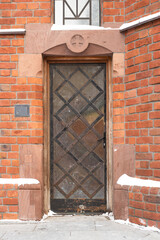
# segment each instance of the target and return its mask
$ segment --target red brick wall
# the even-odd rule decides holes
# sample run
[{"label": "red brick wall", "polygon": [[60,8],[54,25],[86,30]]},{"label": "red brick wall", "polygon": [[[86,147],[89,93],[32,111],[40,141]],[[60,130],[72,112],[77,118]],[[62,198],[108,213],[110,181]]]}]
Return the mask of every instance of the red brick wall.
[{"label": "red brick wall", "polygon": [[160,228],[160,190],[159,188],[135,187],[130,187],[129,192],[129,220],[130,222],[145,226],[153,226],[159,228]]},{"label": "red brick wall", "polygon": [[125,22],[128,22],[136,20],[140,18],[151,14],[152,13],[158,12],[160,8],[160,1],[158,0],[126,0],[125,3]]},{"label": "red brick wall", "polygon": [[[43,143],[43,102],[42,100],[43,96],[43,92],[42,77],[19,77],[19,71],[18,60],[20,55],[24,53],[24,35],[12,35],[8,36],[4,35],[0,35],[0,130],[0,172],[0,177],[19,177],[19,144],[39,144]],[[14,116],[14,108],[16,104],[26,104],[30,105],[30,117],[22,117],[22,118]]]},{"label": "red brick wall", "polygon": [[117,77],[113,78],[113,144],[124,144],[125,142],[125,125],[124,108],[124,103],[125,105],[124,98],[125,95],[124,90],[125,90],[124,77]]},{"label": "red brick wall", "polygon": [[6,185],[0,184],[0,219],[18,219],[18,187],[17,185],[5,184]]},{"label": "red brick wall", "polygon": [[0,7],[0,16],[1,16],[0,20],[0,24],[1,28],[13,28],[17,27],[19,28],[23,28],[25,24],[30,23],[50,23],[51,21],[51,10],[52,12],[51,4],[51,0],[1,0]]},{"label": "red brick wall", "polygon": [[103,0],[102,3],[102,9],[103,23],[118,22],[124,22],[124,1],[122,0]]},{"label": "red brick wall", "polygon": [[125,85],[126,94],[125,92],[125,131],[126,136],[125,141],[126,144],[136,144],[136,175],[140,177],[156,179],[159,180],[160,176],[160,102],[159,104],[160,96],[160,32],[160,20],[156,20],[156,21],[148,23],[127,32],[125,41],[126,43],[125,66],[126,70]]}]

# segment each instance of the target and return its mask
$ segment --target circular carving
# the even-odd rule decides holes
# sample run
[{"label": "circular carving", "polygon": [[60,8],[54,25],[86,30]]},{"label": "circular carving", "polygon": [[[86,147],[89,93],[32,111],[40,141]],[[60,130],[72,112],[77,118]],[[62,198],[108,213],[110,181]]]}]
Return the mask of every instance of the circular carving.
[{"label": "circular carving", "polygon": [[68,48],[73,52],[78,53],[83,52],[88,46],[88,42],[84,38],[83,36],[79,34],[76,34],[72,36],[70,40],[67,44]]}]

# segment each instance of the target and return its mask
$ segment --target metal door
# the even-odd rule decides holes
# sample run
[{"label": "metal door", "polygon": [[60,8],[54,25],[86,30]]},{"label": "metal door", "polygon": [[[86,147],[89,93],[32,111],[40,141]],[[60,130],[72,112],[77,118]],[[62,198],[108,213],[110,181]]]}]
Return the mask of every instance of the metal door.
[{"label": "metal door", "polygon": [[105,93],[106,65],[102,63],[63,63],[59,64],[50,64],[50,125],[50,149],[51,177],[50,181],[51,189],[51,210],[58,212],[102,212],[106,210],[106,170],[105,147],[105,124],[106,120],[105,105]]}]

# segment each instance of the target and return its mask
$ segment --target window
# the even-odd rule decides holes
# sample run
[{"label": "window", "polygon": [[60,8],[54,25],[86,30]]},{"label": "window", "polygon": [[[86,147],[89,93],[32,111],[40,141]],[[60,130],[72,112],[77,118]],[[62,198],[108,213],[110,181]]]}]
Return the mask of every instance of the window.
[{"label": "window", "polygon": [[92,25],[99,26],[100,24],[100,1],[98,0],[55,0],[55,24],[64,25]]}]

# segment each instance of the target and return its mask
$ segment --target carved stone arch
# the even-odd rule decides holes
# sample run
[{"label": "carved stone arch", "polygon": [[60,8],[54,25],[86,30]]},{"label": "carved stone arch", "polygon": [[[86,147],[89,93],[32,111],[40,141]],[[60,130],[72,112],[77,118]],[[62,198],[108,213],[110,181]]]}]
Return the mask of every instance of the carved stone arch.
[{"label": "carved stone arch", "polygon": [[58,45],[48,49],[49,50],[44,51],[43,54],[45,56],[78,56],[111,56],[113,52],[109,50],[109,49],[99,45],[98,44],[88,43],[86,48],[81,52],[78,51],[78,52],[73,51],[72,48],[69,48],[67,43],[63,43],[65,44]]}]

